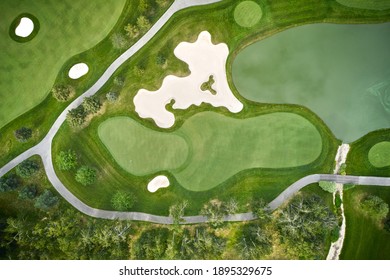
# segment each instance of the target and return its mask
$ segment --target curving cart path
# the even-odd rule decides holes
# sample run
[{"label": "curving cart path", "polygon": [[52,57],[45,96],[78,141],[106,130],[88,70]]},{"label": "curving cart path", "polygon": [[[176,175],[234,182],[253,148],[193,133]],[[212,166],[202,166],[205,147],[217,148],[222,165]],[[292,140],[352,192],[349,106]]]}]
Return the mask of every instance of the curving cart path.
[{"label": "curving cart path", "polygon": [[[26,159],[34,155],[38,155],[42,158],[45,170],[49,180],[64,199],[81,212],[92,217],[110,219],[121,219],[143,221],[164,224],[173,224],[172,217],[160,216],[138,212],[126,212],[110,211],[93,208],[82,202],[69,191],[58,178],[54,170],[52,159],[52,140],[65,120],[68,111],[77,107],[81,104],[84,98],[94,95],[108,80],[121,65],[130,58],[152,39],[154,35],[158,32],[171,17],[175,13],[181,10],[189,7],[210,4],[222,1],[223,0],[176,0],[164,14],[145,35],[112,63],[94,85],[85,92],[68,106],[55,121],[48,133],[40,143],[21,154],[0,169],[0,178],[20,163]],[[307,185],[321,181],[330,181],[344,184],[348,183],[360,185],[367,185],[390,186],[390,178],[376,177],[350,176],[345,176],[326,174],[314,174],[305,177],[294,183],[285,190],[269,204],[269,208],[273,211],[287,200],[294,194]],[[252,213],[240,213],[223,217],[225,221],[244,221],[256,219]],[[203,216],[186,216],[183,223],[200,223],[207,222],[207,217]]]}]

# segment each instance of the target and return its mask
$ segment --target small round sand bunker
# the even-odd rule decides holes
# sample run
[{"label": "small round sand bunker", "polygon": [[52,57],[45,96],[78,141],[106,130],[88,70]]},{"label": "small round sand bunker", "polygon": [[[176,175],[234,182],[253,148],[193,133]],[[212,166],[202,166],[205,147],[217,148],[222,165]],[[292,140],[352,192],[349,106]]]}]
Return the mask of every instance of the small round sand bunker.
[{"label": "small round sand bunker", "polygon": [[30,18],[26,17],[22,17],[18,26],[16,27],[15,32],[16,35],[23,38],[27,37],[33,32],[34,28],[34,24],[32,20]]},{"label": "small round sand bunker", "polygon": [[147,187],[148,191],[153,193],[157,191],[157,190],[161,188],[165,188],[169,186],[170,184],[169,180],[166,176],[162,175],[159,175],[150,181]]},{"label": "small round sand bunker", "polygon": [[73,65],[70,69],[68,74],[71,79],[77,79],[87,74],[89,70],[89,67],[84,63],[80,63]]}]

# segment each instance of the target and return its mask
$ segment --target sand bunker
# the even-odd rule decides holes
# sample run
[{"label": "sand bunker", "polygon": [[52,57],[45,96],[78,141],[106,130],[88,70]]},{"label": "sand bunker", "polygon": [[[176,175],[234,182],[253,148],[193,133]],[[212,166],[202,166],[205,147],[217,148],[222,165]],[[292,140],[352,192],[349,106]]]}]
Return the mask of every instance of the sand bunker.
[{"label": "sand bunker", "polygon": [[153,193],[157,191],[157,190],[161,188],[165,188],[169,186],[170,184],[169,180],[166,176],[160,175],[150,181],[147,187],[148,191]]},{"label": "sand bunker", "polygon": [[88,73],[89,69],[87,65],[84,63],[80,63],[73,65],[69,71],[69,73],[68,74],[71,79],[77,79],[84,75]]},{"label": "sand bunker", "polygon": [[[226,75],[226,62],[229,52],[227,45],[223,43],[215,45],[211,42],[211,35],[206,30],[199,34],[197,41],[193,43],[183,42],[178,45],[174,51],[175,56],[189,65],[190,75],[186,77],[179,77],[170,75],[165,78],[160,89],[154,92],[143,89],[139,90],[134,99],[135,109],[141,118],[152,118],[159,127],[164,128],[168,128],[174,125],[175,121],[174,114],[166,110],[166,105],[174,101],[172,109],[186,109],[193,105],[200,106],[203,102],[210,104],[215,107],[224,107],[233,113],[237,113],[243,109],[243,104],[234,96],[229,87]],[[212,75],[214,82],[212,86],[214,93],[207,90],[203,91],[201,87]]]},{"label": "sand bunker", "polygon": [[33,21],[30,18],[24,17],[23,18],[22,17],[18,26],[17,26],[15,30],[15,34],[20,37],[27,37],[32,33],[34,29],[34,25]]}]

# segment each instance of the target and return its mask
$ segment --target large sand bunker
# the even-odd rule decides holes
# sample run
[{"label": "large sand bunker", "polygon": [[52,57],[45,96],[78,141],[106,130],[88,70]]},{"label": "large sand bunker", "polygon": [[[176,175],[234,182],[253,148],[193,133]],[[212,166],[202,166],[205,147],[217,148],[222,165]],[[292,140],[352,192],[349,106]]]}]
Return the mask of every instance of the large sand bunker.
[{"label": "large sand bunker", "polygon": [[15,32],[16,35],[23,38],[27,37],[32,33],[34,29],[34,25],[33,21],[30,18],[24,17],[20,19],[20,22],[18,26],[16,27]]},{"label": "large sand bunker", "polygon": [[77,79],[83,76],[88,73],[89,69],[87,65],[88,64],[83,63],[79,63],[74,65],[73,65],[69,71],[69,73],[68,74],[71,79]]},{"label": "large sand bunker", "polygon": [[[189,65],[190,75],[186,77],[179,77],[170,75],[165,78],[160,89],[154,92],[143,89],[139,90],[134,99],[135,109],[141,118],[152,118],[159,127],[164,128],[168,128],[174,125],[175,121],[175,115],[167,110],[165,106],[174,100],[173,109],[186,109],[193,105],[199,106],[204,102],[210,104],[215,107],[224,107],[233,113],[237,113],[243,109],[243,105],[234,95],[231,91],[228,84],[226,74],[226,62],[229,52],[227,45],[223,43],[215,45],[211,42],[211,35],[206,30],[199,34],[197,41],[193,43],[183,42],[178,45],[174,51],[175,56]],[[202,90],[201,87],[210,80],[211,76],[213,81],[211,87],[214,90]]]}]

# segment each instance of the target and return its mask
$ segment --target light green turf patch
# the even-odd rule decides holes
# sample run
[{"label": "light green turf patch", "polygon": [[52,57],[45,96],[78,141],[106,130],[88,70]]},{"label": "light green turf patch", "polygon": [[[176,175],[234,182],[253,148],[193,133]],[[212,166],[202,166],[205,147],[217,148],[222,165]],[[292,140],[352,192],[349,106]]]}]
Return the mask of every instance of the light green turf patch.
[{"label": "light green turf patch", "polygon": [[[204,191],[214,187],[241,171],[252,168],[284,168],[300,166],[311,163],[320,155],[322,147],[321,136],[315,127],[303,117],[290,113],[274,113],[246,119],[238,119],[226,117],[216,113],[204,112],[196,115],[187,120],[182,127],[172,133],[159,133],[144,127],[129,118],[114,118],[106,121],[99,127],[99,134],[103,142],[120,165],[125,169],[134,174],[142,173],[169,170],[184,188],[195,191]],[[186,158],[187,154],[179,136],[183,136],[187,141],[190,152],[188,158],[183,166],[177,168],[179,162]],[[168,162],[176,162],[170,167],[165,157],[169,156],[175,159]],[[185,153],[181,158],[180,153]]]},{"label": "light green turf patch", "polygon": [[363,9],[380,10],[390,9],[390,0],[336,0],[341,4],[350,7]]},{"label": "light green turf patch", "polygon": [[368,155],[369,160],[372,165],[379,168],[387,166],[390,166],[390,142],[386,141],[384,141],[378,143],[371,148]]},{"label": "light green turf patch", "polygon": [[181,166],[188,156],[188,146],[185,140],[180,136],[173,134],[168,134],[154,131],[145,127],[131,119],[126,117],[115,117],[107,120],[99,126],[98,133],[100,138],[118,163],[126,170],[131,173],[138,176],[150,174],[162,170],[172,170]]},{"label": "light green turf patch", "polygon": [[390,23],[374,25],[349,25],[317,24],[302,26],[290,29],[258,42],[246,48],[237,55],[233,65],[233,76],[234,82],[240,94],[249,100],[265,103],[280,103],[297,104],[306,106],[323,119],[337,137],[347,143],[358,139],[369,132],[390,126],[390,92],[389,88],[390,80],[390,54],[389,50],[390,40]]},{"label": "light green turf patch", "polygon": [[237,24],[238,24],[243,27],[251,27],[258,23],[262,16],[262,10],[260,6],[256,3],[252,1],[243,1],[237,5],[234,11],[234,18]]},{"label": "light green turf patch", "polygon": [[[51,88],[60,69],[67,59],[94,46],[106,36],[114,26],[120,15],[126,1],[122,0],[111,1],[101,0],[92,1],[88,0],[41,1],[19,0],[2,1],[0,28],[0,59],[1,63],[0,72],[0,82],[1,86],[0,97],[0,128],[16,117],[37,105],[48,93]],[[40,28],[34,39],[28,42],[20,43],[11,38],[9,32],[12,23],[22,13],[27,13],[33,15],[39,20]],[[90,65],[91,72],[95,66]]]}]

